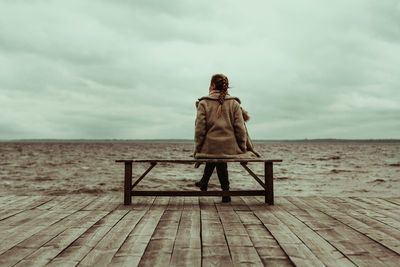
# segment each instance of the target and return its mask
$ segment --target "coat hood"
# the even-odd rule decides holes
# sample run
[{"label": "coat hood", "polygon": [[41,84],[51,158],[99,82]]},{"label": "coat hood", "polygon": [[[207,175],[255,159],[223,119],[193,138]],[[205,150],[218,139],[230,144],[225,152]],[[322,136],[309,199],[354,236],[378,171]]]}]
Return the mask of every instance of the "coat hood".
[{"label": "coat hood", "polygon": [[[219,97],[220,91],[218,90],[213,90],[208,94],[210,95],[204,96],[198,99],[198,101],[200,101],[204,99],[216,100],[217,101]],[[225,97],[225,100],[234,100],[238,101],[239,104],[241,104],[241,102],[239,98],[234,96],[230,96],[228,93]]]}]

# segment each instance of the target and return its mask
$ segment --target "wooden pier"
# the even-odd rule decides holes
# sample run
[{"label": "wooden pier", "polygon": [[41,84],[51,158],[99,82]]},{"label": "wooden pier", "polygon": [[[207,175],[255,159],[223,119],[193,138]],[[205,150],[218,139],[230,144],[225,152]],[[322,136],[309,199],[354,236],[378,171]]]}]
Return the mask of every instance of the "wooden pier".
[{"label": "wooden pier", "polygon": [[232,203],[222,203],[218,197],[135,197],[131,206],[124,206],[119,195],[92,196],[88,195],[70,195],[66,196],[0,196],[0,266],[106,266],[248,266],[400,266],[400,198],[328,197],[275,197],[275,206],[265,205],[263,196],[232,197]]}]

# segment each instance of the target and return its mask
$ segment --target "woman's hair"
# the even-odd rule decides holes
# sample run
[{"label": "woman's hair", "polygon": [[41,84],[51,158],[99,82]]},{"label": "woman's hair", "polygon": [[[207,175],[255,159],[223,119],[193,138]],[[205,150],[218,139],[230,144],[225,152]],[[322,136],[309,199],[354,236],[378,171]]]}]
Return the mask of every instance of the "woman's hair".
[{"label": "woman's hair", "polygon": [[225,75],[221,74],[216,74],[212,76],[211,81],[215,86],[215,89],[220,91],[219,97],[218,100],[219,104],[220,104],[217,110],[217,117],[221,116],[220,115],[222,106],[224,102],[225,98],[228,93],[227,91],[229,87],[229,81],[227,77]]}]

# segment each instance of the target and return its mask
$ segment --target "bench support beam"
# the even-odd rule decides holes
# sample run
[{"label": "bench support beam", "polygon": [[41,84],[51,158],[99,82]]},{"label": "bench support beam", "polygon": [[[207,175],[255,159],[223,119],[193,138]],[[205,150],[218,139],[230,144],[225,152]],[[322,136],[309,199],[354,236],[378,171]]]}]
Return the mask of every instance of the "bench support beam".
[{"label": "bench support beam", "polygon": [[132,162],[125,162],[125,174],[124,179],[125,177],[124,188],[124,205],[131,205],[131,200],[132,180]]},{"label": "bench support beam", "polygon": [[140,176],[132,186],[131,189],[133,189],[138,183],[139,185],[139,183],[151,170],[152,169],[157,165],[157,162],[151,162],[151,164],[149,168]]},{"label": "bench support beam", "polygon": [[266,162],[264,163],[265,179],[265,183],[266,187],[265,194],[265,203],[272,205],[274,204],[273,181],[273,163],[271,162]]},{"label": "bench support beam", "polygon": [[173,196],[171,197],[178,196],[264,196],[265,194],[265,190],[240,190],[236,191],[232,190],[226,191],[154,191],[144,190],[138,191],[140,190],[136,191],[132,191],[131,194],[135,196]]},{"label": "bench support beam", "polygon": [[260,184],[265,190],[266,188],[265,182],[264,184],[261,179],[247,166],[247,162],[242,162],[240,163],[243,168]]}]

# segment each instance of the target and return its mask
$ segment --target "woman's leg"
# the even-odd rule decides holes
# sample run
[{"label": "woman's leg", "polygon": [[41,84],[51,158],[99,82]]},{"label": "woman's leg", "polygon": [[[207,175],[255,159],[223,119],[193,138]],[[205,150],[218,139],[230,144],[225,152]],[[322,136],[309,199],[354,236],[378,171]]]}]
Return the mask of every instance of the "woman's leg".
[{"label": "woman's leg", "polygon": [[221,186],[222,190],[229,190],[229,180],[227,167],[227,163],[223,162],[224,163],[217,163],[216,166],[218,176]]},{"label": "woman's leg", "polygon": [[[216,165],[218,177],[223,191],[229,191],[229,180],[227,167],[227,163],[219,163]],[[229,196],[223,196],[222,198],[222,202],[229,202],[231,201],[231,197]]]},{"label": "woman's leg", "polygon": [[200,181],[201,182],[196,183],[196,186],[201,187],[199,188],[203,191],[206,191],[208,186],[209,180],[216,166],[216,164],[214,163],[206,163],[204,171],[203,176]]}]

